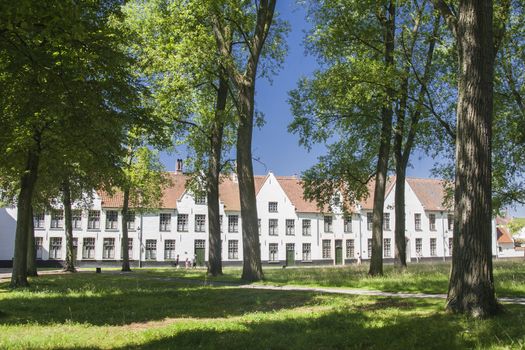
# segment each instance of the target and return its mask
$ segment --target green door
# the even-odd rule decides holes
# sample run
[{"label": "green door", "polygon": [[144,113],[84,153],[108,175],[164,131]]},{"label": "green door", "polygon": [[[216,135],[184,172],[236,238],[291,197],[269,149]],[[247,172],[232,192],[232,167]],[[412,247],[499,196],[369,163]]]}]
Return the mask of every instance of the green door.
[{"label": "green door", "polygon": [[292,265],[294,265],[295,261],[295,254],[294,243],[287,243],[286,246],[286,264],[287,266]]},{"label": "green door", "polygon": [[342,240],[336,240],[335,243],[335,264],[338,265],[342,265],[343,261],[342,252]]},{"label": "green door", "polygon": [[196,264],[199,266],[203,266],[205,262],[205,240],[195,240],[194,249],[194,250],[196,257]]}]

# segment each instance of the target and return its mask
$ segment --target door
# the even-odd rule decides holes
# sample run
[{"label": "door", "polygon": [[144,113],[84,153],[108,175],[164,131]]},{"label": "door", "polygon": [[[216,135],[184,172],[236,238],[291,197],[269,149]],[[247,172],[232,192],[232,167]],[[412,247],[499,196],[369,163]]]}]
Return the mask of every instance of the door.
[{"label": "door", "polygon": [[205,262],[205,240],[195,240],[194,248],[194,252],[196,260],[196,264],[199,266],[203,266]]},{"label": "door", "polygon": [[335,264],[338,265],[342,265],[343,261],[342,252],[343,252],[342,247],[342,240],[336,240],[335,243]]},{"label": "door", "polygon": [[295,254],[294,243],[287,243],[286,246],[286,265],[294,265],[295,261]]}]

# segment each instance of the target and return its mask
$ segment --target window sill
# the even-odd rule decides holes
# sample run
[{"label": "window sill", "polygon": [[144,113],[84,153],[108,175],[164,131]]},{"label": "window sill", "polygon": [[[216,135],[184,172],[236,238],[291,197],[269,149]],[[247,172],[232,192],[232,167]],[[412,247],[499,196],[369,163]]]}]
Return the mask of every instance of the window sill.
[{"label": "window sill", "polygon": [[280,261],[276,260],[274,261],[268,261],[268,264],[280,264]]},{"label": "window sill", "polygon": [[65,229],[62,227],[52,227],[51,226],[50,231],[62,231]]},{"label": "window sill", "polygon": [[106,228],[105,231],[108,232],[118,232],[119,230],[120,229]]},{"label": "window sill", "polygon": [[43,227],[34,227],[34,230],[39,231],[43,231],[46,229]]},{"label": "window sill", "polygon": [[88,228],[87,231],[90,232],[99,232],[101,231],[100,228]]},{"label": "window sill", "polygon": [[[159,230],[159,232],[163,232],[163,233],[167,232],[171,232],[171,230]],[[188,232],[186,231],[177,231],[180,232]]]}]

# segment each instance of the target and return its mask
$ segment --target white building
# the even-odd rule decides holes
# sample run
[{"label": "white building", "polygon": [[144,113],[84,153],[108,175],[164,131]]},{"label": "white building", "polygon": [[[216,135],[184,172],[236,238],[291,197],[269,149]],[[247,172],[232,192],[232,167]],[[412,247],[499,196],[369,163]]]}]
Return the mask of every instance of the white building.
[{"label": "white building", "polygon": [[[355,205],[354,213],[347,217],[337,210],[321,212],[315,204],[304,199],[301,181],[295,177],[277,177],[271,172],[265,176],[255,176],[255,186],[260,230],[261,257],[264,264],[295,264],[300,265],[323,264],[347,264],[356,260],[359,253],[364,261],[370,257],[372,232],[372,205],[373,193],[366,199]],[[132,213],[129,222],[129,255],[135,266],[140,262],[147,266],[173,263],[178,255],[180,263],[197,255],[198,264],[204,264],[208,254],[208,227],[206,202],[204,198],[197,198],[185,188],[186,176],[178,172],[170,173],[173,185],[164,191],[161,209],[146,213]],[[444,259],[451,256],[453,215],[443,204],[444,194],[442,180],[408,178],[405,185],[407,259]],[[121,257],[121,208],[122,199],[120,195],[109,196],[101,193],[96,198],[89,210],[74,209],[73,221],[76,258],[81,265],[116,265]],[[220,206],[222,234],[222,254],[224,265],[242,264],[242,243],[240,207],[238,184],[234,176],[224,180],[220,186]],[[50,212],[36,213],[34,218],[37,255],[42,264],[55,265],[65,258],[65,242],[63,210],[59,208]],[[16,221],[16,208],[0,208],[0,265],[9,266],[12,260]],[[388,182],[385,203],[383,255],[387,261],[394,257],[395,197],[395,182],[393,178]],[[497,250],[494,242],[494,255]]]}]

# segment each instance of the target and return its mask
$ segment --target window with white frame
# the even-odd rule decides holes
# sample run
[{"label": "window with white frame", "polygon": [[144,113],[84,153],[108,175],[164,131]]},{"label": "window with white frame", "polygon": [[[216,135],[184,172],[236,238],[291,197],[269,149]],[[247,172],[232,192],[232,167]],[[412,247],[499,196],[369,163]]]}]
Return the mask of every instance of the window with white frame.
[{"label": "window with white frame", "polygon": [[373,213],[369,213],[371,212],[367,213],[367,229],[368,231],[372,231],[373,225]]},{"label": "window with white frame", "polygon": [[329,240],[323,240],[322,243],[322,256],[324,259],[331,258],[331,241]]},{"label": "window with white frame", "polygon": [[324,232],[328,233],[332,233],[333,231],[333,217],[331,216],[324,216]]},{"label": "window with white frame", "polygon": [[36,258],[38,259],[42,259],[43,251],[43,237],[35,237],[35,242]]},{"label": "window with white frame", "polygon": [[98,210],[90,210],[88,213],[88,229],[95,230],[101,229],[100,228],[100,211]]},{"label": "window with white frame", "polygon": [[454,238],[450,237],[448,239],[448,247],[449,255],[452,255],[453,249],[453,239]]},{"label": "window with white frame", "polygon": [[293,219],[286,219],[286,235],[295,235],[295,220]]},{"label": "window with white frame", "polygon": [[118,227],[118,212],[115,210],[110,210],[106,211],[106,229],[112,230],[116,230]]},{"label": "window with white frame", "polygon": [[62,238],[60,237],[51,237],[50,239],[50,243],[49,258],[52,259],[61,259],[62,257]]},{"label": "window with white frame", "polygon": [[454,216],[453,214],[449,214],[447,215],[448,227],[448,231],[453,231],[454,223]]},{"label": "window with white frame", "polygon": [[344,233],[351,233],[352,231],[352,219],[351,215],[345,215],[344,218]]},{"label": "window with white frame", "polygon": [[389,258],[392,256],[391,245],[391,239],[389,238],[384,238],[383,241],[383,245],[384,257]]},{"label": "window with white frame", "polygon": [[309,219],[303,219],[302,222],[302,232],[303,236],[311,236],[311,220]]},{"label": "window with white frame", "polygon": [[177,231],[180,232],[187,232],[188,230],[188,214],[178,214],[177,219]]},{"label": "window with white frame", "polygon": [[135,230],[135,212],[133,211],[128,211],[127,218],[127,226],[128,230],[132,230],[131,231]]},{"label": "window with white frame", "polygon": [[228,218],[228,232],[233,233],[234,233],[238,232],[239,228],[239,216],[237,215],[229,215]]},{"label": "window with white frame", "polygon": [[44,227],[45,213],[42,211],[35,213],[34,216],[33,220],[34,226],[34,228],[39,229],[43,229]]},{"label": "window with white frame", "polygon": [[63,214],[63,210],[62,210],[55,209],[51,211],[51,222],[50,227],[53,229],[63,228],[64,218]]},{"label": "window with white frame", "polygon": [[[128,256],[129,260],[132,260],[133,258],[133,240],[132,238],[128,238]],[[121,259],[123,259],[123,254],[124,250],[122,248],[121,250]]]},{"label": "window with white frame", "polygon": [[372,254],[373,245],[372,243],[372,239],[368,239],[367,242],[368,256],[370,257]]},{"label": "window with white frame", "polygon": [[268,202],[268,211],[271,213],[277,213],[278,211],[278,202]]},{"label": "window with white frame", "polygon": [[435,238],[430,238],[430,255],[432,256],[436,256],[437,254],[437,239]]},{"label": "window with white frame", "polygon": [[176,258],[175,250],[176,244],[175,240],[169,239],[168,239],[164,241],[164,259],[167,260],[175,260]]},{"label": "window with white frame", "polygon": [[113,238],[104,238],[103,243],[103,259],[114,259],[115,257],[115,239]]},{"label": "window with white frame", "polygon": [[157,258],[157,241],[153,239],[148,239],[146,240],[145,259],[148,260],[156,260]]},{"label": "window with white frame", "polygon": [[434,214],[429,214],[429,230],[432,231],[436,231],[436,215]]},{"label": "window with white frame", "polygon": [[349,258],[354,258],[355,254],[355,244],[354,239],[350,239],[346,240],[346,257]]},{"label": "window with white frame", "polygon": [[72,225],[73,229],[81,229],[82,227],[82,210],[78,209],[74,210],[72,210]]},{"label": "window with white frame", "polygon": [[383,229],[386,230],[390,230],[390,213],[384,213],[383,216]]},{"label": "window with white frame", "polygon": [[237,260],[238,258],[238,240],[229,240],[228,243],[228,259],[231,260]]},{"label": "window with white frame", "polygon": [[[172,231],[171,230],[171,213],[160,213],[159,216],[159,231],[166,232]],[[180,215],[184,215],[185,214],[180,214],[179,216],[180,218]],[[183,230],[177,230],[180,231],[185,231]]]},{"label": "window with white frame", "polygon": [[206,197],[201,195],[200,196],[196,196],[195,199],[195,204],[200,205],[205,205],[206,203]]},{"label": "window with white frame", "polygon": [[421,214],[419,213],[415,213],[414,216],[415,230],[421,230]]},{"label": "window with white frame", "polygon": [[76,238],[73,238],[73,243],[72,241],[73,249],[73,260],[76,261],[78,256],[78,238],[74,237]]},{"label": "window with white frame", "polygon": [[278,261],[278,244],[276,243],[269,243],[269,261]]},{"label": "window with white frame", "polygon": [[82,258],[85,259],[95,259],[95,238],[91,237],[88,237],[83,239],[83,249]]},{"label": "window with white frame", "polygon": [[415,243],[415,247],[416,253],[419,257],[422,253],[422,238],[416,238]]},{"label": "window with white frame", "polygon": [[269,219],[269,235],[272,236],[277,236],[278,234],[278,219]]},{"label": "window with white frame", "polygon": [[311,243],[303,243],[302,246],[302,260],[305,261],[311,261]]},{"label": "window with white frame", "polygon": [[202,214],[196,214],[195,217],[195,232],[205,232],[205,229],[206,215]]}]

